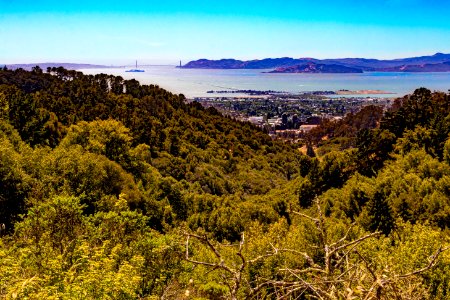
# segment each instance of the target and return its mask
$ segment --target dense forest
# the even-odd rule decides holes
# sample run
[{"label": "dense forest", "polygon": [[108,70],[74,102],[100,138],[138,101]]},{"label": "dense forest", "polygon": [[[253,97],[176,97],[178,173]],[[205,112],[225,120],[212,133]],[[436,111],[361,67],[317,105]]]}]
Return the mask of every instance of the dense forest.
[{"label": "dense forest", "polygon": [[421,88],[385,109],[369,106],[338,121],[325,122],[305,138],[308,155],[303,155],[298,145],[275,141],[255,126],[223,116],[213,108],[206,109],[196,102],[188,103],[183,95],[174,95],[154,85],[144,85],[112,75],[88,75],[59,68],[35,69],[31,71],[0,69],[0,299],[448,299],[450,295],[450,234],[450,95]]}]

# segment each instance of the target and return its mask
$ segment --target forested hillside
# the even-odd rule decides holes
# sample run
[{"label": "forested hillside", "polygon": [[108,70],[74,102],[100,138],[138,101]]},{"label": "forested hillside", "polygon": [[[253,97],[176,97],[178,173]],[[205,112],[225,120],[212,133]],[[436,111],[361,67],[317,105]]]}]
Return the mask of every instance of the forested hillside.
[{"label": "forested hillside", "polygon": [[227,118],[212,108],[205,109],[195,102],[187,104],[183,95],[174,95],[154,85],[141,85],[136,81],[104,74],[92,76],[59,68],[49,68],[46,73],[37,66],[31,71],[2,69],[0,77],[0,298],[11,299],[447,299],[450,294],[450,252],[445,249],[449,245],[450,207],[450,95],[419,89],[412,95],[399,99],[385,112],[375,107],[367,107],[357,114],[348,116],[341,121],[325,123],[307,137],[310,157],[301,154],[298,146],[275,141],[256,127]]}]

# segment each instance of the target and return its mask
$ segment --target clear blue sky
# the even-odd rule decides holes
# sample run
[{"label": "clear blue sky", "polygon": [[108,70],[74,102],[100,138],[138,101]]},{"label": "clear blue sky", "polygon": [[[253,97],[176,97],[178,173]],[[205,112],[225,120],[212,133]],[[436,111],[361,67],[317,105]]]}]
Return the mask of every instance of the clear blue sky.
[{"label": "clear blue sky", "polygon": [[173,63],[201,58],[230,58],[247,59],[282,56],[328,58],[351,57],[395,58],[431,54],[438,52],[450,53],[450,1],[424,0],[307,0],[284,1],[262,0],[221,1],[183,0],[135,1],[97,0],[0,0],[0,63],[62,62],[81,62],[111,64],[121,64],[139,59],[141,63]]}]

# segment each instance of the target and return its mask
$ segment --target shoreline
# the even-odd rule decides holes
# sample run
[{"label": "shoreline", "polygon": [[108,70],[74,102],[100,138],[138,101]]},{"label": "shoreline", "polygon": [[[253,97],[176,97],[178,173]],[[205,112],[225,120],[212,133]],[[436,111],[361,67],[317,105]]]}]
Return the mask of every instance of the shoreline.
[{"label": "shoreline", "polygon": [[381,90],[357,90],[353,91],[349,90],[339,90],[335,92],[337,96],[338,95],[385,95],[383,94],[389,95],[387,94],[392,95],[397,94],[392,92]]}]

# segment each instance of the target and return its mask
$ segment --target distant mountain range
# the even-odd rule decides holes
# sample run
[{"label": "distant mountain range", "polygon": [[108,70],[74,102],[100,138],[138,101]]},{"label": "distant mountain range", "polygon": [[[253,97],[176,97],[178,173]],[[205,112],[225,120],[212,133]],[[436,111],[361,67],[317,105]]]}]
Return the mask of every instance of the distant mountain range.
[{"label": "distant mountain range", "polygon": [[360,58],[327,59],[303,58],[292,58],[288,57],[278,58],[269,58],[258,60],[243,61],[234,59],[228,59],[214,60],[202,59],[189,62],[180,68],[205,69],[274,69],[273,73],[354,73],[375,71],[384,72],[450,72],[450,54],[437,53],[430,56],[413,57],[389,60],[384,60]]},{"label": "distant mountain range", "polygon": [[318,64],[312,62],[300,65],[296,65],[287,67],[279,67],[272,71],[267,73],[363,73],[363,70],[359,68],[354,68],[336,64]]},{"label": "distant mountain range", "polygon": [[446,61],[448,62],[430,64],[412,65],[405,65],[394,67],[386,68],[382,68],[378,69],[379,71],[390,72],[446,72],[450,71],[450,61]]},{"label": "distant mountain range", "polygon": [[109,68],[108,66],[100,65],[88,64],[66,63],[33,63],[29,64],[6,64],[7,69],[13,69],[13,70],[21,68],[29,71],[34,67],[38,66],[45,71],[49,67],[59,67],[61,66],[69,70],[87,69],[96,68]]}]

